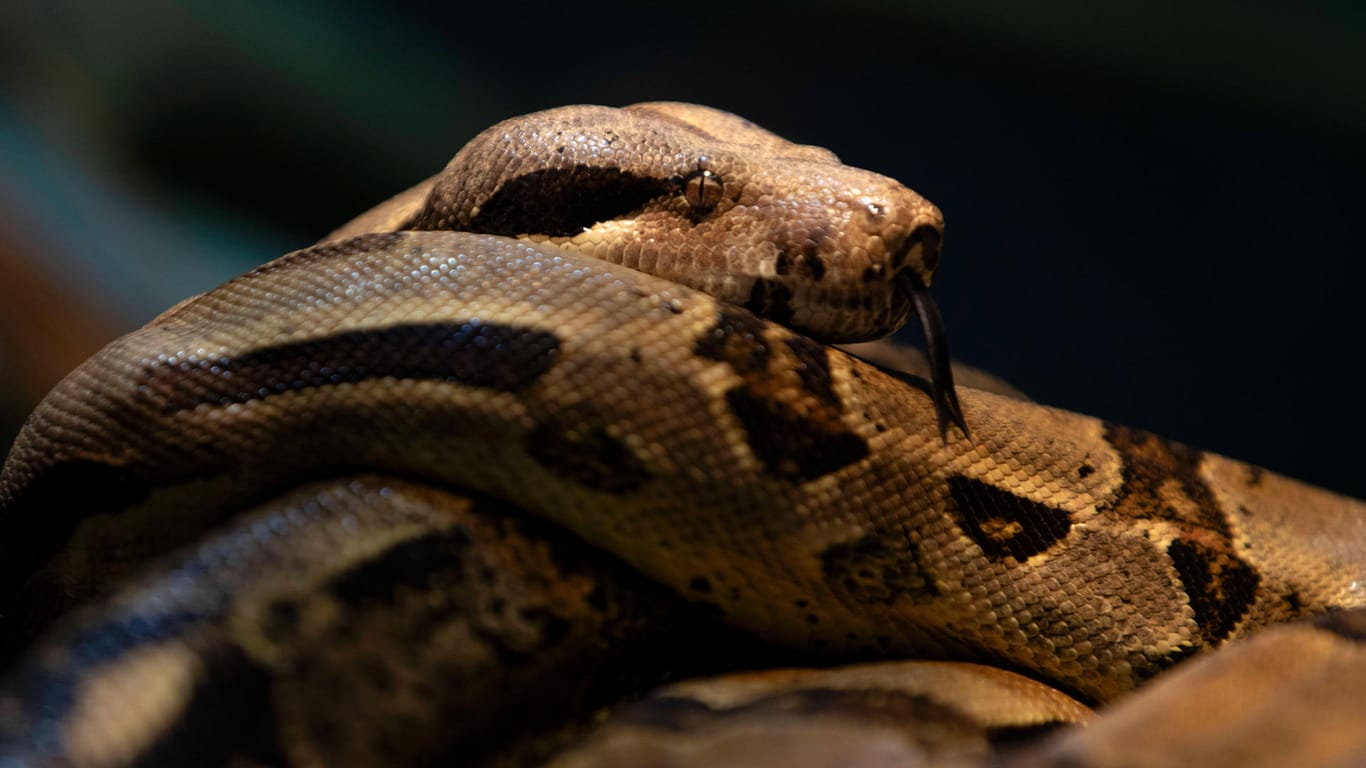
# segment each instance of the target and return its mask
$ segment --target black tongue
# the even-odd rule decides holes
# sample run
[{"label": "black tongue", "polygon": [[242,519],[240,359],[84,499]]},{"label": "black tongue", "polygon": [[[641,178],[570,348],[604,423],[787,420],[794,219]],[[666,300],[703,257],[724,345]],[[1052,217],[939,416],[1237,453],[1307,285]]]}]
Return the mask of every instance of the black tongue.
[{"label": "black tongue", "polygon": [[931,370],[932,396],[935,405],[941,439],[946,440],[950,421],[959,428],[965,437],[970,437],[953,382],[947,336],[942,317],[927,288],[911,270],[903,270],[896,275],[897,282],[910,298],[918,316],[927,347],[927,355]]}]

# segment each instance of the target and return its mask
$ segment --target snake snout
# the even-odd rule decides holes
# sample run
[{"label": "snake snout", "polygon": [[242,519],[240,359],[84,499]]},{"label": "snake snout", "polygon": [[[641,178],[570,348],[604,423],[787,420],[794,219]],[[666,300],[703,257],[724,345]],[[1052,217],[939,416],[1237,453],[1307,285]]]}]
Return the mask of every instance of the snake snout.
[{"label": "snake snout", "polygon": [[899,248],[893,252],[891,264],[893,275],[909,269],[926,287],[930,284],[939,264],[941,243],[943,238],[943,226],[941,221],[925,221],[916,225],[905,238]]}]

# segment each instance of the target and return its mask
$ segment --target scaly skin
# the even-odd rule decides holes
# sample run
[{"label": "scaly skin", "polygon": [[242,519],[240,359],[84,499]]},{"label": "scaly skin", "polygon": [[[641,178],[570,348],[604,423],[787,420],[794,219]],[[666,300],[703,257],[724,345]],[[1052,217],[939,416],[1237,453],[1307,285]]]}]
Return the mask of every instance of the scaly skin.
[{"label": "scaly skin", "polygon": [[[968,433],[940,428],[943,414],[925,381],[891,374],[677,282],[590,257],[604,254],[675,276],[681,262],[740,264],[736,279],[699,278],[700,285],[736,288],[744,304],[835,340],[870,335],[910,311],[893,277],[906,271],[928,285],[937,255],[938,212],[908,189],[764,133],[743,144],[746,125],[701,108],[656,104],[623,113],[568,107],[569,131],[558,137],[534,117],[483,135],[495,148],[476,155],[501,175],[469,192],[463,177],[481,162],[462,151],[418,211],[413,193],[363,217],[358,225],[475,226],[481,214],[518,236],[529,212],[545,208],[545,180],[678,179],[646,204],[573,236],[551,230],[522,238],[443,231],[366,235],[290,254],[170,311],[104,350],[67,378],[35,411],[0,474],[0,531],[11,642],[72,603],[98,596],[158,554],[184,546],[243,507],[316,479],[369,470],[500,503],[563,528],[748,633],[780,646],[833,658],[922,656],[982,661],[1022,670],[1093,702],[1112,700],[1181,660],[1267,625],[1366,605],[1366,504],[1101,420],[966,388],[959,392]],[[855,281],[874,287],[857,327],[827,320]],[[624,231],[652,232],[656,244],[690,233],[702,237],[695,247],[602,246]],[[542,143],[541,163],[573,157],[568,174],[523,168],[529,136]],[[638,130],[644,138],[578,139],[582,125]],[[381,547],[314,568],[346,571],[389,550]],[[606,209],[580,202],[550,217],[559,224]],[[704,147],[714,179],[688,186]],[[0,706],[29,713],[32,700],[12,694]],[[605,176],[597,170],[608,145],[619,167]],[[721,236],[723,231],[760,239],[744,249]],[[717,119],[713,134],[678,124]],[[874,207],[891,227],[868,232]]]}]

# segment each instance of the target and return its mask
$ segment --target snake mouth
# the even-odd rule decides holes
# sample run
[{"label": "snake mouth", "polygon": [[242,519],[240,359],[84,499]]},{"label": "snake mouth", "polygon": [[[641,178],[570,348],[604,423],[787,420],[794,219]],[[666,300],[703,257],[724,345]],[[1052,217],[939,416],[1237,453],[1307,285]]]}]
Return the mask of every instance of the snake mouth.
[{"label": "snake mouth", "polygon": [[959,428],[965,437],[970,436],[957,396],[952,374],[951,361],[945,326],[942,317],[925,284],[913,269],[902,269],[894,276],[895,285],[910,301],[919,319],[927,350],[927,355],[931,371],[931,392],[936,412],[941,439],[946,441],[950,421]]},{"label": "snake mouth", "polygon": [[926,283],[938,268],[942,235],[940,227],[930,224],[923,224],[914,228],[906,238],[902,245],[893,256],[892,265],[893,270],[899,271],[905,268],[913,269],[923,276]]}]

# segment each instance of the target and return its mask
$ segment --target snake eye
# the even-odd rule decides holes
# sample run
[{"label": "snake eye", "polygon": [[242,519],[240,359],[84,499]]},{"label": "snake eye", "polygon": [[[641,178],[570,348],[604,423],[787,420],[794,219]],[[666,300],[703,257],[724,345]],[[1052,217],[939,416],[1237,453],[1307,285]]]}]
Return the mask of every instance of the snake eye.
[{"label": "snake eye", "polygon": [[706,167],[710,159],[706,157],[699,158],[697,170],[688,175],[684,180],[683,192],[685,200],[696,212],[703,213],[712,209],[721,201],[723,186],[720,177]]}]

